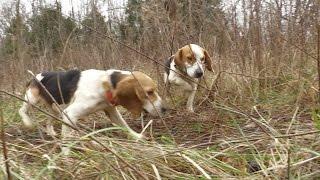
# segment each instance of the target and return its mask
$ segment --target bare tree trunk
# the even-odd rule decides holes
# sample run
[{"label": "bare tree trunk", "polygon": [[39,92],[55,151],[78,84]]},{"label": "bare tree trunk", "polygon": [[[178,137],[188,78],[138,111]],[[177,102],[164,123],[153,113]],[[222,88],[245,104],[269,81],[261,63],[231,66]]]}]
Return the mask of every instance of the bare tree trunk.
[{"label": "bare tree trunk", "polygon": [[282,57],[282,48],[283,48],[281,36],[282,36],[282,25],[281,21],[283,5],[283,1],[281,0],[276,0],[276,5],[275,24],[274,37],[273,45],[273,55],[272,68],[273,74],[277,74],[277,70],[279,66],[280,68],[280,64]]},{"label": "bare tree trunk", "polygon": [[[16,48],[14,54],[14,58],[13,60],[15,64],[12,68],[12,72],[20,72],[15,70],[18,69],[24,69],[24,64],[21,56],[21,52],[22,40],[21,41],[22,35],[22,20],[20,12],[20,0],[17,0],[16,5],[16,23],[15,21],[16,28],[13,36],[14,36],[13,42],[15,46],[14,47]],[[16,88],[15,84],[16,83],[12,83],[12,91],[14,92]],[[14,78],[16,77],[14,76],[12,76],[13,80],[13,82],[15,82]],[[19,66],[21,67],[16,67]]]},{"label": "bare tree trunk", "polygon": [[260,12],[261,6],[261,0],[255,0],[254,4],[255,20],[254,25],[255,23],[255,65],[257,69],[258,73],[259,81],[259,92],[261,92],[261,91],[264,87],[263,74],[262,76],[263,70],[263,66],[262,51],[262,47],[261,22],[261,16]]},{"label": "bare tree trunk", "polygon": [[15,35],[16,45],[16,52],[15,57],[18,61],[19,63],[21,59],[21,51],[20,53],[21,49],[21,39],[22,35],[21,22],[22,18],[21,20],[20,9],[20,0],[17,0],[16,5],[16,31]]},{"label": "bare tree trunk", "polygon": [[242,7],[243,21],[243,28],[246,29],[248,24],[247,15],[246,0],[242,0]]}]

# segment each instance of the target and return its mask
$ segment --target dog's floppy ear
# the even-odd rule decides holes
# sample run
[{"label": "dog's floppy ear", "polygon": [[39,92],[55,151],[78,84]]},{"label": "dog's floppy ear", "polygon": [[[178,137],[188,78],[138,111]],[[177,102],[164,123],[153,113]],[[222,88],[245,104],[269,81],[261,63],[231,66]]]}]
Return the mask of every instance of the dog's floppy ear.
[{"label": "dog's floppy ear", "polygon": [[204,51],[205,59],[205,63],[206,67],[208,70],[213,72],[212,65],[212,61],[210,57],[208,52],[205,50]]},{"label": "dog's floppy ear", "polygon": [[130,112],[131,112],[133,116],[138,117],[139,117],[143,109],[142,107],[143,105],[140,99],[137,95],[136,90],[136,85],[137,83],[135,79],[124,79],[118,83],[117,87],[114,93],[114,98],[117,103],[125,108]]},{"label": "dog's floppy ear", "polygon": [[180,49],[175,53],[174,57],[174,61],[176,65],[180,67],[184,67],[184,63],[182,57],[183,59],[183,53],[182,49]]},{"label": "dog's floppy ear", "polygon": [[135,91],[136,95],[141,102],[146,99],[147,99],[146,93],[140,85],[136,86],[135,87]]}]

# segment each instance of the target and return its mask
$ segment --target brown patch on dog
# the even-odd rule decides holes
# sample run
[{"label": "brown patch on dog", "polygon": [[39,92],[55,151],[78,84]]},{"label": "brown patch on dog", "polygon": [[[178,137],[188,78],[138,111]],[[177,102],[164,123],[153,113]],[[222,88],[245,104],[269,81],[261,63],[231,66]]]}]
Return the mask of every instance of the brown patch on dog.
[{"label": "brown patch on dog", "polygon": [[122,81],[118,82],[117,87],[114,92],[114,98],[116,102],[120,105],[124,107],[136,117],[139,117],[141,113],[143,110],[143,106],[144,102],[148,101],[148,97],[150,98],[151,102],[154,102],[157,98],[156,93],[157,87],[154,81],[149,77],[143,73],[142,72],[138,72],[134,71],[133,75],[129,75],[121,80]]},{"label": "brown patch on dog", "polygon": [[40,92],[37,82],[35,80],[31,80],[29,84],[28,82],[28,87],[27,87],[30,91],[33,97],[39,99],[41,99]]},{"label": "brown patch on dog", "polygon": [[196,59],[189,45],[187,45],[178,50],[174,56],[174,60],[176,65],[181,68],[185,68],[185,64],[187,63],[191,65],[195,63],[196,61]]},{"label": "brown patch on dog", "polygon": [[204,64],[205,62],[206,67],[208,70],[213,72],[212,65],[212,61],[210,57],[208,52],[204,49],[203,48],[205,57],[204,60]]},{"label": "brown patch on dog", "polygon": [[182,53],[183,53],[181,49],[180,49],[175,53],[174,57],[174,61],[177,66],[181,68],[185,67],[184,62],[184,60],[182,56],[183,56]]},{"label": "brown patch on dog", "polygon": [[35,97],[39,96],[39,89],[36,87],[29,87],[30,90],[34,97],[35,95]]},{"label": "brown patch on dog", "polygon": [[[145,77],[144,78],[145,74],[138,72],[133,75],[140,81],[139,82],[138,86],[135,87],[135,90],[138,97],[142,102],[150,100],[152,103],[156,101],[158,99],[157,94],[157,86],[155,82],[150,78],[149,77]],[[138,78],[139,76],[139,79]]]}]

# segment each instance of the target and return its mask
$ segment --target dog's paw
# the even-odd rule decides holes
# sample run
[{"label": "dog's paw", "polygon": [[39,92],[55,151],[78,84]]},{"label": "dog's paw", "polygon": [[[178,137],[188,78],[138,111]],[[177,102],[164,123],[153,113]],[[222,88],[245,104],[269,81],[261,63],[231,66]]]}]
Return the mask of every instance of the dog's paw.
[{"label": "dog's paw", "polygon": [[47,133],[46,131],[47,135],[56,137],[57,135],[58,134],[54,131],[47,131]]},{"label": "dog's paw", "polygon": [[195,113],[194,109],[192,108],[194,107],[187,107],[187,111],[191,113]]},{"label": "dog's paw", "polygon": [[54,130],[53,127],[49,127],[49,129],[48,127],[46,131],[47,135],[51,136],[55,136],[53,137],[57,136],[57,134]]},{"label": "dog's paw", "polygon": [[35,125],[30,118],[24,118],[23,120],[22,118],[24,126],[29,129],[35,128],[34,127]]},{"label": "dog's paw", "polygon": [[133,135],[133,137],[137,140],[141,140],[145,139],[145,136],[142,134],[137,134],[139,133]]}]

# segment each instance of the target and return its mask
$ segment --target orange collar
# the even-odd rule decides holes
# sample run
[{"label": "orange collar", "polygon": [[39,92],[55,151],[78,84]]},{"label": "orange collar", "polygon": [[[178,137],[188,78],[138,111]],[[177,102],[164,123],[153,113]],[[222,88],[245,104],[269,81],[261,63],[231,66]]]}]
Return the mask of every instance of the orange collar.
[{"label": "orange collar", "polygon": [[110,90],[106,92],[105,95],[106,99],[111,105],[116,106],[117,104],[117,103],[113,97],[113,95],[111,91],[112,90]]}]

